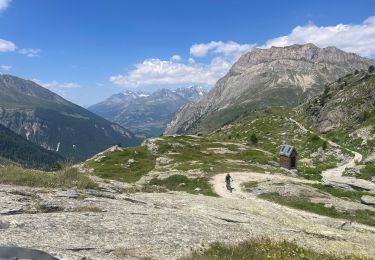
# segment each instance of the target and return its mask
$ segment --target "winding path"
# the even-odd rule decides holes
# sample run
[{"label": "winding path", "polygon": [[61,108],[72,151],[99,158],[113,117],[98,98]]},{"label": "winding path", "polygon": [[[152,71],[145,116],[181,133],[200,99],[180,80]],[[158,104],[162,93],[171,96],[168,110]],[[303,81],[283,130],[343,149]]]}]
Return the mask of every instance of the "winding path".
[{"label": "winding path", "polygon": [[[360,189],[370,191],[375,193],[375,183],[365,180],[352,177],[342,176],[346,168],[351,168],[355,166],[356,162],[362,161],[362,155],[355,151],[344,148],[338,144],[326,138],[319,136],[322,140],[327,141],[328,144],[334,147],[345,149],[354,154],[354,157],[347,162],[335,168],[329,169],[322,172],[322,182],[327,185],[349,189]],[[288,119],[295,123],[302,131],[307,132],[314,134],[313,132],[305,128],[302,124],[291,118]]]},{"label": "winding path", "polygon": [[[211,181],[215,191],[219,196],[227,198],[247,199],[254,198],[254,196],[241,190],[241,184],[245,182],[254,181],[258,182],[263,181],[278,180],[283,181],[287,180],[302,183],[316,183],[316,181],[311,181],[282,175],[251,172],[230,172],[231,176],[235,180],[231,183],[234,190],[231,194],[226,188],[225,179],[225,174],[219,174],[214,176]],[[322,172],[322,182],[327,185],[349,189],[360,189],[369,191],[375,193],[375,183],[365,180],[352,177],[342,176],[346,168],[350,168],[355,166],[356,162],[360,162],[362,159],[362,155],[358,152],[347,149],[349,151],[354,154],[353,158],[343,164],[331,169],[326,170]],[[290,117],[289,120],[296,124],[302,131],[314,134],[313,132],[307,129],[301,124]],[[326,138],[319,136],[323,140],[328,142],[331,146],[339,148],[346,149],[334,142]]]}]

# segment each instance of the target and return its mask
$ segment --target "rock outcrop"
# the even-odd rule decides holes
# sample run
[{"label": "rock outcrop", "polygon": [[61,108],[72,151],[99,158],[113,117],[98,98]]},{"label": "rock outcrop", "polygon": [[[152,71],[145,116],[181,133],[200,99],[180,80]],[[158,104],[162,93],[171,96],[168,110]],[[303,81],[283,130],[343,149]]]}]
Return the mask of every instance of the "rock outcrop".
[{"label": "rock outcrop", "polygon": [[[317,128],[322,134],[341,127],[354,129],[359,126],[371,117],[371,113],[375,106],[375,74],[371,74],[364,70],[353,72],[333,83],[325,86],[324,92],[320,95],[310,100],[305,106],[305,111],[307,112],[309,123],[312,127]],[[370,139],[373,139],[372,127],[365,126],[351,133],[351,138],[360,138],[365,142]]]}]

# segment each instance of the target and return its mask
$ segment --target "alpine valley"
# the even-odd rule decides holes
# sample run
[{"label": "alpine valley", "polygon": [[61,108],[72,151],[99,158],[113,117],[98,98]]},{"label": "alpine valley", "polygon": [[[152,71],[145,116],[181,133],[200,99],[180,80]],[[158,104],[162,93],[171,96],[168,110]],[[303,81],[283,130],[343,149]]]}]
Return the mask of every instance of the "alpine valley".
[{"label": "alpine valley", "polygon": [[127,128],[137,135],[150,137],[153,136],[158,136],[163,133],[167,125],[172,119],[177,111],[184,105],[188,103],[194,103],[206,95],[206,89],[199,86],[191,86],[193,87],[179,88],[175,90],[161,89],[150,94],[145,92],[137,91],[127,91],[114,95],[102,102],[87,108],[91,111],[111,121],[119,124]]}]

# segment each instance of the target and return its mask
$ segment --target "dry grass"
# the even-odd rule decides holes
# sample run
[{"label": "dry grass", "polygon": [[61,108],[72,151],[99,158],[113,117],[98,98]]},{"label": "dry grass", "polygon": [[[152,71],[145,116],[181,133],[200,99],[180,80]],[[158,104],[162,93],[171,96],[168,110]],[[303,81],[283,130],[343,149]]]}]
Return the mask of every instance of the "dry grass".
[{"label": "dry grass", "polygon": [[77,169],[73,168],[65,168],[60,170],[56,172],[48,172],[26,169],[20,167],[14,166],[7,166],[3,167],[0,167],[0,184],[15,185],[35,187],[58,188],[67,188],[90,189],[95,189],[99,186],[87,176],[81,173],[79,173]]},{"label": "dry grass", "polygon": [[266,259],[289,260],[305,259],[314,260],[324,260],[322,259],[331,260],[348,260],[371,259],[366,257],[356,256],[338,256],[320,253],[309,249],[302,248],[294,243],[285,241],[279,242],[273,241],[268,238],[262,238],[258,239],[254,239],[241,243],[238,245],[227,245],[220,243],[214,243],[206,250],[200,250],[196,251],[190,256],[180,259],[183,260],[225,260],[244,259],[261,260]]}]

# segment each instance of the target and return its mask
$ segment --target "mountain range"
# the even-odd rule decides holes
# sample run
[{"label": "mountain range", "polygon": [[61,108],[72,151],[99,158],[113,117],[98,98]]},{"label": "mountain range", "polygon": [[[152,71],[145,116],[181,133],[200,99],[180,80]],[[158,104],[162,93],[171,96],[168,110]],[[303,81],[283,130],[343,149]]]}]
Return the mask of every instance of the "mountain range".
[{"label": "mountain range", "polygon": [[112,123],[97,115],[64,99],[58,95],[39,85],[32,81],[26,80],[10,75],[0,75],[0,124],[6,127],[27,140],[36,144],[50,151],[54,151],[68,159],[74,161],[85,159],[105,149],[114,144],[120,144],[126,146],[136,145],[140,142],[131,132],[117,124]]},{"label": "mountain range", "polygon": [[167,125],[171,120],[179,109],[185,104],[197,101],[206,95],[206,89],[200,86],[191,86],[193,87],[181,88],[174,90],[163,89],[150,93],[139,91],[126,91],[112,96],[104,101],[87,108],[91,111],[111,121],[119,124],[127,128],[134,133],[141,136],[158,136],[163,133]]},{"label": "mountain range", "polygon": [[312,44],[294,45],[284,47],[274,47],[267,49],[255,48],[251,51],[241,56],[239,60],[234,64],[226,75],[218,81],[208,95],[196,103],[190,103],[181,108],[163,133],[167,135],[174,134],[192,134],[207,133],[220,127],[225,124],[230,122],[242,114],[270,106],[295,106],[302,103],[307,99],[322,92],[325,85],[357,69],[366,69],[375,62],[352,53],[348,53],[334,47],[320,48]]}]

